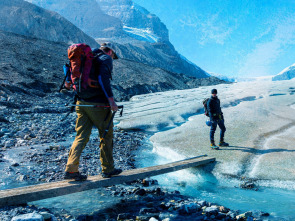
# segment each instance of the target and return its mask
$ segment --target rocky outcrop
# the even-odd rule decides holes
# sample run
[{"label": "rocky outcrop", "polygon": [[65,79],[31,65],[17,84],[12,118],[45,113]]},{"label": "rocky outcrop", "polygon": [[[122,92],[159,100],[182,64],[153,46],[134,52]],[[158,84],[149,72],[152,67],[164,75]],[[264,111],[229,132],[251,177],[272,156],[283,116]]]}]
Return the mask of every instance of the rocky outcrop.
[{"label": "rocky outcrop", "polygon": [[[144,8],[136,4],[131,0],[97,0],[103,11],[107,14],[120,19],[125,27],[124,30],[130,34],[132,34],[131,36],[136,38],[141,39],[148,35],[153,35],[156,37],[153,39],[149,39],[158,42],[169,42],[168,30],[164,23],[163,24],[156,15],[152,14]],[[148,39],[145,40],[149,41]]]},{"label": "rocky outcrop", "polygon": [[136,41],[138,42],[126,43],[114,43],[117,45],[119,58],[122,58],[138,62],[149,65],[149,66],[161,68],[174,73],[183,74],[197,78],[204,78],[209,77],[207,73],[196,65],[190,63],[184,60],[178,53],[171,44],[165,43],[160,43],[162,42],[152,44],[147,42],[142,42]]},{"label": "rocky outcrop", "polygon": [[94,47],[98,45],[95,40],[84,33],[70,22],[55,12],[49,11],[27,2],[22,0],[0,0],[0,30],[11,32],[27,36],[59,42],[73,43],[84,42],[89,44]]},{"label": "rocky outcrop", "polygon": [[[63,78],[63,73],[62,66],[68,61],[67,54],[67,50],[68,44],[27,37],[11,33],[0,31],[0,46],[2,49],[2,55],[0,58],[0,81],[1,87],[5,87],[8,92],[40,97],[45,96],[46,93],[57,92]],[[193,88],[203,84],[214,84],[223,83],[223,81],[217,79],[207,82],[211,78],[199,79],[182,74],[173,73],[163,69],[157,68],[134,61],[124,59],[114,60],[113,86],[116,99],[120,101],[127,100],[134,95],[162,91]]]},{"label": "rocky outcrop", "polygon": [[137,95],[150,93],[167,91],[172,90],[180,90],[194,88],[201,86],[214,85],[216,84],[227,83],[215,77],[198,78],[192,77],[188,77],[187,75],[170,72],[160,68],[157,68],[130,60],[121,59],[120,61],[115,61],[114,71],[113,78],[113,89],[115,96],[118,100],[129,100],[132,96]]},{"label": "rocky outcrop", "polygon": [[117,43],[119,43],[120,53],[121,57],[164,69],[176,73],[182,73],[189,76],[193,76],[197,78],[204,78],[209,77],[207,73],[196,65],[192,63],[178,53],[170,42],[169,40],[167,28],[156,15],[152,14],[144,8],[136,4],[131,0],[97,0],[104,12],[121,20],[124,26],[124,29],[128,35],[138,40],[131,41],[125,38],[121,39],[112,39]]},{"label": "rocky outcrop", "polygon": [[[134,4],[131,0],[113,1],[100,1],[98,3],[94,0],[80,1],[82,0],[67,0],[63,1],[53,0],[49,2],[44,0],[27,0],[33,3],[50,10],[56,11],[79,27],[88,34],[96,38],[100,41],[112,41],[118,44],[120,57],[143,63],[152,66],[158,67],[176,73],[181,73],[199,78],[209,77],[204,70],[182,58],[169,41],[168,36],[168,31],[165,25],[161,22],[159,18],[151,14],[143,8]],[[152,35],[151,38],[156,38],[160,40],[152,43],[148,41],[138,41],[138,35],[133,35],[123,30],[123,24],[133,29],[139,29],[150,30]],[[99,4],[101,4],[104,11],[110,13],[107,15],[100,9]]]},{"label": "rocky outcrop", "polygon": [[56,0],[49,0],[51,1],[43,0],[26,0],[32,3],[44,8],[58,13],[70,21],[79,28],[86,33],[91,36],[97,38],[122,37],[126,35],[123,29],[122,24],[120,20],[114,17],[104,14],[95,0],[62,0],[64,1]]},{"label": "rocky outcrop", "polygon": [[286,68],[278,74],[272,78],[273,81],[288,80],[293,79],[291,78],[295,78],[295,64],[292,65]]}]

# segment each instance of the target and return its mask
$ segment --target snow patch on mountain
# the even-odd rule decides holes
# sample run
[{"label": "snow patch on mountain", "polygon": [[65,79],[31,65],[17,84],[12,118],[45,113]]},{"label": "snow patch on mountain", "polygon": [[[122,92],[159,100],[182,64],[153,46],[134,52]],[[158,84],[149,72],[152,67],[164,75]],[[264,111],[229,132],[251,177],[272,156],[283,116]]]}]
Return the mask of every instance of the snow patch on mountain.
[{"label": "snow patch on mountain", "polygon": [[281,72],[272,78],[273,81],[288,80],[293,79],[291,78],[295,78],[295,64],[294,64],[290,66],[281,71]]},{"label": "snow patch on mountain", "polygon": [[149,35],[157,36],[157,42],[168,42],[169,40],[168,30],[166,26],[161,21],[158,17],[139,5],[134,3],[132,0],[96,0],[99,4],[102,11],[107,14],[114,17],[119,19],[123,24],[125,26],[133,30],[127,29],[128,34],[131,34],[135,39],[143,41],[147,41],[146,38],[139,37],[137,29],[143,30],[143,32]]},{"label": "snow patch on mountain", "polygon": [[214,76],[222,80],[229,82],[237,82],[237,78],[233,77],[231,77],[215,73],[211,72],[208,72],[210,76]]},{"label": "snow patch on mountain", "polygon": [[123,30],[131,37],[141,41],[147,41],[145,42],[155,43],[159,41],[159,37],[152,32],[149,28],[145,29],[135,28],[133,27],[123,26]]}]

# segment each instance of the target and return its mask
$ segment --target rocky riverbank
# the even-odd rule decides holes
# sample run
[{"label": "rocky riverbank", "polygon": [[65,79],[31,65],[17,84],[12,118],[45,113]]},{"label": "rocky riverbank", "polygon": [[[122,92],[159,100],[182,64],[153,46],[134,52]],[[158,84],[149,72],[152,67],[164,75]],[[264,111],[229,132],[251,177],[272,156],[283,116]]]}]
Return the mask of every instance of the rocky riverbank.
[{"label": "rocky riverbank", "polygon": [[[0,143],[0,166],[3,171],[1,175],[1,189],[61,180],[66,162],[69,149],[74,137],[75,114],[70,114],[65,120],[61,121],[69,110],[63,103],[71,101],[71,96],[66,94],[42,94],[42,99],[32,95],[29,99],[20,93],[18,97],[11,95],[1,97]],[[25,205],[0,208],[0,216],[2,221],[15,220],[29,220],[29,218],[36,220],[111,220],[147,220],[151,221],[162,220],[261,220],[265,213],[259,212],[251,212],[243,213],[231,210],[222,206],[181,195],[179,191],[168,190],[158,185],[156,180],[148,179],[144,181],[140,180],[130,183],[101,189],[104,195],[115,198],[119,198],[120,202],[114,206],[88,214],[73,215],[70,211],[63,209],[38,207],[33,205]],[[135,168],[135,151],[139,149],[148,136],[140,131],[126,131],[115,128],[114,137],[114,157],[116,166],[126,170]],[[81,157],[80,171],[90,176],[100,174],[100,167],[98,145],[98,137],[94,134],[91,138]]]}]

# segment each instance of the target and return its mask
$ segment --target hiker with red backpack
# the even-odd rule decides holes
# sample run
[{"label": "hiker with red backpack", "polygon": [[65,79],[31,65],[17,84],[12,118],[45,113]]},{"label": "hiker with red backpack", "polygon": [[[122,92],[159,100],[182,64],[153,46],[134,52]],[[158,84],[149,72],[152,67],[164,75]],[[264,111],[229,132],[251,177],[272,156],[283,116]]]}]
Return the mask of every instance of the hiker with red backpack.
[{"label": "hiker with red backpack", "polygon": [[77,100],[76,105],[77,118],[75,127],[77,134],[70,150],[65,172],[64,179],[73,179],[77,181],[87,180],[87,176],[79,173],[78,169],[80,156],[88,141],[91,134],[92,127],[94,126],[98,128],[100,139],[100,158],[102,170],[102,177],[107,178],[119,174],[123,171],[114,167],[113,154],[113,121],[114,113],[118,110],[118,106],[114,100],[113,93],[111,88],[110,81],[112,79],[113,59],[118,59],[113,43],[103,43],[99,49],[92,50],[88,45],[82,44],[71,45],[68,50],[68,54],[70,61],[70,81],[67,79],[65,86],[68,88],[72,87],[76,95]]},{"label": "hiker with red backpack", "polygon": [[212,94],[211,98],[208,99],[206,104],[207,106],[208,115],[210,119],[209,123],[206,125],[210,126],[209,125],[211,126],[210,133],[210,139],[211,145],[209,146],[213,149],[219,149],[219,147],[215,145],[214,136],[217,126],[218,125],[220,129],[220,139],[219,146],[229,146],[229,144],[225,142],[224,141],[224,136],[226,129],[224,122],[223,112],[221,110],[219,97],[218,99],[217,94],[217,89],[212,89],[211,94]]}]

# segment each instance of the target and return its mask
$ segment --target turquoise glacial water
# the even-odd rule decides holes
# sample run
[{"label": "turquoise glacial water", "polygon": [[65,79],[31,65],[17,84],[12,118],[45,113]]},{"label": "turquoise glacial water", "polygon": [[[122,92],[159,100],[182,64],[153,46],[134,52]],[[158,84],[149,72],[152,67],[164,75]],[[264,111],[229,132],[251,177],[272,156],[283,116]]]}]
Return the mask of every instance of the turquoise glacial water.
[{"label": "turquoise glacial water", "polygon": [[[284,182],[274,181],[261,181],[263,186],[259,186],[260,182],[255,182],[258,186],[258,191],[244,189],[238,188],[241,181],[237,178],[231,178],[216,174],[211,173],[209,167],[196,168],[179,171],[163,175],[152,177],[158,180],[160,185],[171,190],[179,190],[184,195],[198,198],[199,200],[203,200],[225,206],[231,209],[243,212],[250,211],[261,211],[269,213],[271,215],[264,220],[295,220],[295,191],[293,190],[284,188]],[[137,154],[137,167],[144,167],[164,164],[172,161],[159,155],[154,151],[151,143],[147,142],[145,146],[140,149]],[[269,186],[275,183],[277,187],[264,187],[266,182],[269,182]]]}]

